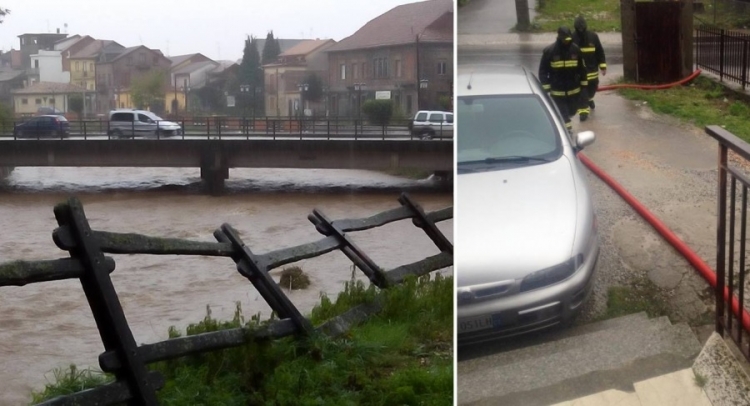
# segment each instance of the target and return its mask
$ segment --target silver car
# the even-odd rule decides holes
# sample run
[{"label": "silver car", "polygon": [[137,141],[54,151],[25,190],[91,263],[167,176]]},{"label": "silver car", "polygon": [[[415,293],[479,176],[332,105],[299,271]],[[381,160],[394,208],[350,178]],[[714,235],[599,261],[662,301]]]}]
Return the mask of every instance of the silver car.
[{"label": "silver car", "polygon": [[119,110],[112,110],[109,114],[109,127],[106,134],[118,137],[155,136],[173,136],[182,134],[182,127],[177,123],[165,120],[150,111],[133,109],[123,109]]},{"label": "silver car", "polygon": [[589,131],[569,135],[559,112],[534,75],[523,67],[496,66],[459,67],[457,110],[457,165],[456,240],[460,241],[455,258],[457,285],[457,328],[459,345],[473,343],[535,331],[571,321],[589,295],[599,253],[595,215],[583,167],[575,153],[595,140],[594,133]]}]

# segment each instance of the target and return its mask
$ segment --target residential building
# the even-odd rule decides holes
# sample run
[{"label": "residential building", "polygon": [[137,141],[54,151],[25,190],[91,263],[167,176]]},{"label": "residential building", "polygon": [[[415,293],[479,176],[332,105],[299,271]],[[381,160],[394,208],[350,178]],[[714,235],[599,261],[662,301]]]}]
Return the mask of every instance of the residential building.
[{"label": "residential building", "polygon": [[421,109],[446,109],[451,105],[453,82],[453,0],[429,0],[398,6],[367,23],[356,32],[328,49],[329,70],[328,75],[329,86],[328,93],[331,112],[336,115],[355,116],[361,114],[361,106],[368,99],[379,98],[392,99],[397,109],[409,116]]},{"label": "residential building", "polygon": [[199,53],[194,54],[183,55],[168,58],[172,61],[170,72],[170,93],[165,97],[169,102],[168,104],[170,113],[175,114],[179,112],[184,112],[189,109],[194,110],[203,110],[202,102],[198,94],[201,88],[205,86],[208,82],[208,74],[221,66],[221,64]]},{"label": "residential building", "polygon": [[24,87],[25,77],[25,71],[20,69],[13,69],[4,67],[0,67],[0,102],[10,107],[13,103],[12,91],[16,89],[20,89]]},{"label": "residential building", "polygon": [[[95,65],[97,100],[97,112],[104,113],[113,108],[126,108],[137,107],[132,104],[130,93],[131,82],[142,75],[159,69],[164,72],[164,85],[165,91],[169,85],[169,70],[172,62],[158,50],[141,45],[118,50],[113,50],[101,53]],[[159,113],[163,111],[166,106],[151,106]]]},{"label": "residential building", "polygon": [[[97,96],[98,94],[96,86],[96,65],[100,57],[107,55],[116,55],[126,48],[113,40],[97,40],[92,41],[82,48],[68,55],[66,55],[70,73],[70,82],[87,90],[85,102],[85,111],[91,113],[99,111],[97,104],[101,104]],[[106,99],[102,102],[108,104]]]},{"label": "residential building", "polygon": [[33,64],[30,56],[38,54],[40,50],[52,50],[57,42],[66,38],[68,34],[60,34],[58,29],[57,33],[30,33],[19,35],[20,47],[22,62],[22,68],[26,70],[28,78],[27,84],[31,84],[39,81],[40,66],[38,58]]},{"label": "residential building", "polygon": [[303,41],[280,54],[276,62],[264,65],[265,101],[265,113],[270,116],[327,115],[326,107],[322,93],[319,100],[304,100],[304,96],[303,87],[311,74],[317,76],[321,85],[321,90],[327,85],[328,69],[328,57],[325,52],[337,43],[329,38]]},{"label": "residential building", "polygon": [[70,83],[71,81],[69,57],[73,54],[95,41],[95,39],[89,36],[74,35],[60,40],[53,44],[52,49],[41,49],[35,54],[30,55],[32,65],[39,67],[38,76],[38,81],[47,82],[51,82]]},{"label": "residential building", "polygon": [[74,94],[83,94],[86,90],[78,86],[67,83],[43,82],[37,82],[25,88],[12,90],[13,100],[13,105],[15,113],[21,115],[35,115],[40,107],[51,107],[66,113],[70,111],[69,104],[69,97]]},{"label": "residential building", "polygon": [[11,49],[10,51],[0,54],[0,67],[13,69],[18,70],[23,70],[22,55],[20,50]]}]

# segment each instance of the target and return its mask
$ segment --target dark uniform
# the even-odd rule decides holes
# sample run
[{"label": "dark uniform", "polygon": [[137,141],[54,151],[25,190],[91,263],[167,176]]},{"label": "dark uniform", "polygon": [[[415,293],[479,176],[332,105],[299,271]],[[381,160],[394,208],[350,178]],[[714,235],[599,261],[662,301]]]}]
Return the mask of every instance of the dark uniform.
[{"label": "dark uniform", "polygon": [[580,14],[575,20],[574,24],[575,30],[573,34],[573,42],[578,45],[582,53],[588,72],[587,78],[588,82],[587,90],[588,104],[589,109],[595,109],[594,97],[599,84],[599,70],[601,69],[604,76],[607,68],[604,51],[599,38],[597,34],[587,30],[586,20]]},{"label": "dark uniform", "polygon": [[[539,77],[544,89],[548,91],[563,116],[567,129],[572,132],[571,116],[588,109],[586,105],[585,88],[588,84],[586,67],[582,55],[578,46],[572,43],[572,35],[568,27],[559,27],[557,41],[544,49],[539,68]],[[582,115],[581,119],[586,120]]]}]

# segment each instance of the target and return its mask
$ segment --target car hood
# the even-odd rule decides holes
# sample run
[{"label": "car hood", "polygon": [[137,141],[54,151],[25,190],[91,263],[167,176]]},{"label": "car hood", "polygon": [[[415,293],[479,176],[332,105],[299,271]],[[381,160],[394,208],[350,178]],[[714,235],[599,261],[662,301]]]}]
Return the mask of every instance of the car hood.
[{"label": "car hood", "polygon": [[455,260],[459,287],[521,278],[534,271],[562,263],[571,257],[576,228],[577,198],[575,179],[568,158],[563,156],[553,162],[517,168],[459,175],[457,182],[456,223],[456,241],[460,242]]},{"label": "car hood", "polygon": [[159,127],[165,127],[172,126],[170,127],[179,126],[179,124],[175,122],[166,120],[160,120],[157,122]]}]

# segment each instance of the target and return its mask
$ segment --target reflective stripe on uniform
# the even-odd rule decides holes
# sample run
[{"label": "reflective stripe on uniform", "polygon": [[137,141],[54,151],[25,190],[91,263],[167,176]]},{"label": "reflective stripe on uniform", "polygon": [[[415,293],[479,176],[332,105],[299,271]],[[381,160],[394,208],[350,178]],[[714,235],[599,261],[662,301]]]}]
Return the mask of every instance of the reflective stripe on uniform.
[{"label": "reflective stripe on uniform", "polygon": [[587,74],[587,79],[592,80],[598,78],[598,72],[594,71],[596,72],[591,72]]},{"label": "reflective stripe on uniform", "polygon": [[572,95],[580,93],[581,88],[577,88],[567,91],[554,91],[554,90],[549,93],[554,96],[563,96]]},{"label": "reflective stripe on uniform", "polygon": [[577,67],[578,65],[578,61],[576,60],[565,60],[561,61],[556,61],[549,63],[552,68],[573,67]]},{"label": "reflective stripe on uniform", "polygon": [[607,69],[607,67],[606,63],[601,63],[599,66],[600,69]]},{"label": "reflective stripe on uniform", "polygon": [[590,114],[590,108],[582,108],[577,110],[577,114]]},{"label": "reflective stripe on uniform", "polygon": [[545,84],[542,86],[544,90],[549,90],[551,89],[551,85],[549,84]]},{"label": "reflective stripe on uniform", "polygon": [[595,47],[583,47],[579,49],[582,51],[580,52],[587,53],[591,53],[595,52]]}]

